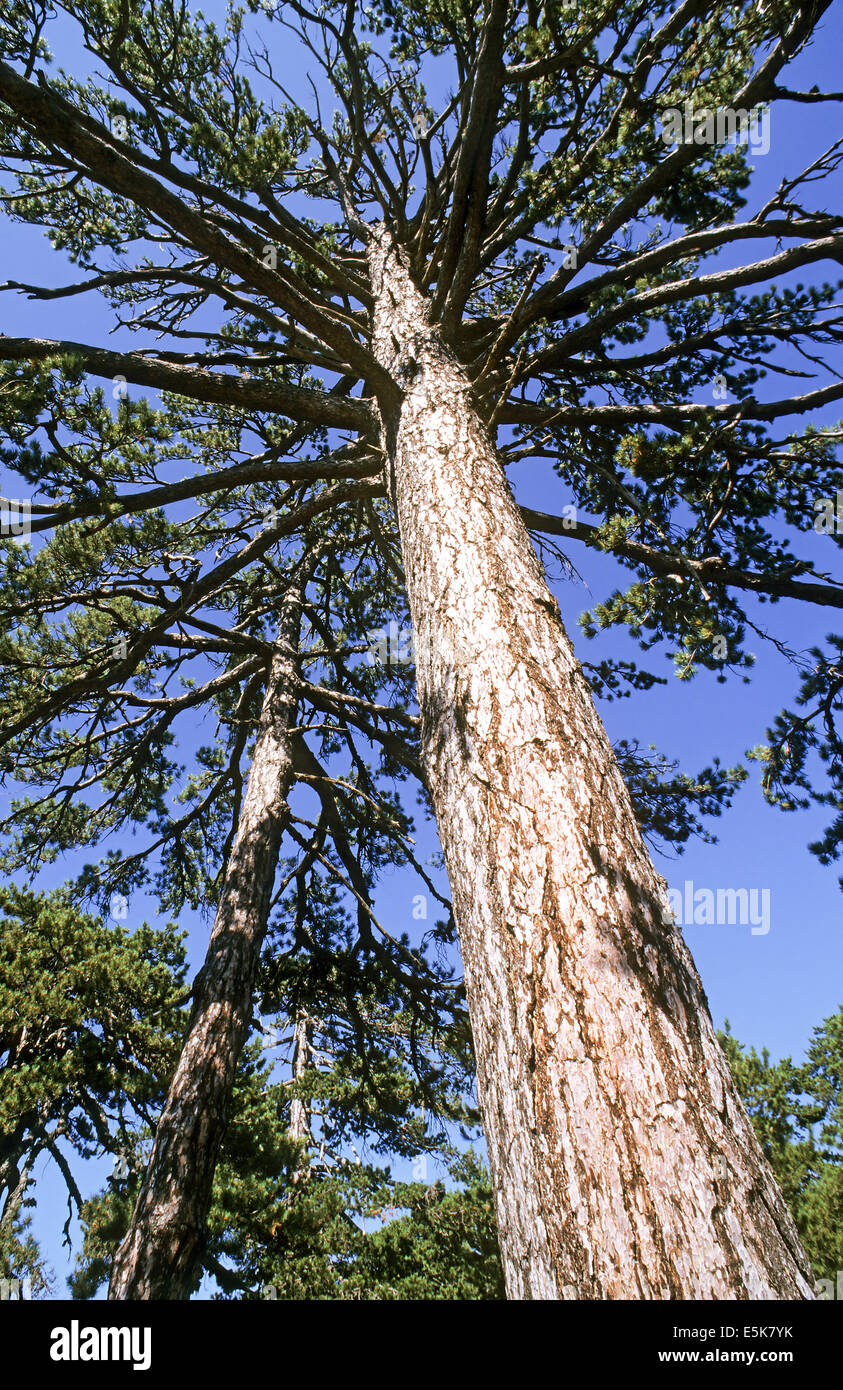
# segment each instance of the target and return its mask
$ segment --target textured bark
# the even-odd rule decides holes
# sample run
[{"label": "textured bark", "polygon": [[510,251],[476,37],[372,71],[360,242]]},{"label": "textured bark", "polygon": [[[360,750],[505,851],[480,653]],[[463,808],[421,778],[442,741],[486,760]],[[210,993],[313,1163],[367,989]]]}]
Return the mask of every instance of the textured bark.
[{"label": "textured bark", "polygon": [[701,982],[679,931],[670,919],[665,887],[644,846],[623,778],[461,366],[443,345],[400,254],[380,227],[371,247],[376,352],[405,392],[399,409],[381,408],[414,629],[423,760],[433,799],[459,928],[507,1288],[512,1299],[796,1299],[812,1297],[809,1261],[738,1096],[715,1036]]},{"label": "textured bark", "polygon": [[289,812],[287,799],[293,778],[292,732],[295,726],[297,678],[294,662],[299,618],[299,600],[290,598],[283,615],[264,700],[255,750],[234,844],[231,849],[206,958],[194,984],[192,1017],[183,1049],[157,1129],[153,1149],[127,1234],[114,1259],[109,1290],[109,1299],[180,1299],[189,1297],[203,1245],[214,1172],[238,1060],[250,1028],[254,977],[267,920],[279,848]]}]

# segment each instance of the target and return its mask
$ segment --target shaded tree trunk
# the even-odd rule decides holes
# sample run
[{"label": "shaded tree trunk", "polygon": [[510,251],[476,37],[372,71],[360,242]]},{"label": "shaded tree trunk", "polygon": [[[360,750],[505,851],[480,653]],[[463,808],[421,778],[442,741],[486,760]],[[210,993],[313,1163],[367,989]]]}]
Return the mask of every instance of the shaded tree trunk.
[{"label": "shaded tree trunk", "polygon": [[184,1299],[190,1295],[203,1245],[216,1159],[225,1130],[228,1105],[239,1057],[251,1024],[255,973],[267,921],[280,844],[289,813],[287,799],[293,780],[293,738],[297,708],[296,656],[300,615],[299,594],[289,597],[282,616],[264,700],[251,769],[205,960],[194,984],[192,1014],[185,1043],[156,1132],[153,1149],[128,1231],[113,1261],[109,1299]]},{"label": "shaded tree trunk", "polygon": [[715,1036],[701,982],[679,931],[670,918],[665,888],[645,848],[622,775],[463,370],[443,345],[400,254],[380,227],[370,248],[378,358],[405,390],[401,407],[381,409],[414,630],[423,760],[433,799],[459,929],[508,1294],[511,1299],[796,1299],[812,1297],[810,1268],[788,1211],[756,1139]]},{"label": "shaded tree trunk", "polygon": [[3,1248],[5,1244],[13,1239],[15,1222],[20,1212],[25,1195],[30,1184],[32,1168],[38,1149],[34,1154],[30,1154],[25,1160],[21,1159],[17,1165],[12,1159],[0,1168],[0,1193],[2,1197],[0,1204],[0,1259],[2,1259]]}]

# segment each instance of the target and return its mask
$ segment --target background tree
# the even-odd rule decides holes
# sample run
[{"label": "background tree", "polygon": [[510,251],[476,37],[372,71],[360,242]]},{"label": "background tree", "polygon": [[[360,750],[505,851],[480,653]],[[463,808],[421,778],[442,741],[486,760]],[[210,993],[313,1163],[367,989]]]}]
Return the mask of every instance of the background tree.
[{"label": "background tree", "polygon": [[[71,514],[36,551],[8,548],[4,589],[6,706],[18,731],[6,744],[6,772],[42,793],[14,804],[5,864],[34,871],[72,846],[87,848],[129,831],[143,846],[129,856],[111,849],[98,865],[88,864],[74,890],[125,916],[133,890],[151,883],[167,909],[224,902],[231,871],[229,818],[239,816],[244,761],[261,768],[260,754],[251,749],[274,651],[273,618],[291,587],[313,577],[306,603],[312,651],[296,626],[293,680],[302,712],[288,727],[297,751],[286,760],[290,779],[316,790],[320,815],[293,815],[287,827],[298,853],[282,867],[282,882],[295,884],[297,929],[271,965],[285,1009],[295,1011],[300,969],[313,940],[305,925],[317,909],[330,920],[338,907],[308,866],[318,865],[352,901],[360,935],[347,949],[365,951],[378,978],[400,971],[415,1012],[429,1010],[431,981],[408,944],[376,946],[369,921],[371,872],[386,863],[415,862],[427,893],[433,887],[406,838],[411,824],[387,788],[404,768],[418,772],[414,719],[403,712],[412,675],[401,595],[376,571],[371,555],[387,548],[376,513],[338,507],[318,541],[308,539],[325,501],[300,510],[273,490],[220,487],[217,455],[239,437],[233,412],[218,432],[170,397],[162,411],[122,399],[113,418],[97,391],[88,393],[72,372],[39,378],[29,418],[14,421],[15,459],[24,468],[31,453],[59,491],[94,469],[112,490],[134,473],[149,477],[150,489],[126,495],[111,513],[87,519]],[[208,1035],[194,985],[191,1022],[164,1115],[155,1117],[156,1134],[170,1149],[165,1174],[169,1228],[154,1233],[166,1250],[156,1288],[167,1294],[194,1289],[207,1262],[201,1254],[215,1159],[244,1028],[233,1012],[222,1015],[218,1031]],[[695,780],[628,744],[618,749],[644,830],[678,845],[704,828],[699,815],[718,812],[738,775],[708,768]],[[270,851],[265,871],[239,875],[249,947],[231,929],[232,912],[216,911],[224,934],[213,933],[201,990],[212,1008],[222,997],[213,984],[228,969],[246,1021],[264,928],[249,926],[257,912],[265,923],[277,849]],[[604,662],[589,671],[596,692],[610,700],[654,679],[628,665]],[[157,485],[155,448],[176,435],[195,470],[187,484]],[[198,747],[196,768],[186,783],[171,753],[191,737],[183,729],[211,713],[215,742]],[[98,1241],[114,1234],[137,1182],[112,1193],[93,1223]],[[342,977],[345,1007],[371,987],[365,970]],[[36,443],[39,430],[53,435],[64,420],[61,457],[42,457]],[[149,645],[128,680],[113,682],[141,633]],[[274,532],[244,543],[242,518],[271,519]],[[295,522],[305,527],[305,568],[285,541]],[[202,497],[202,512],[179,515],[179,502],[190,489]],[[361,755],[360,737],[382,754],[380,772]],[[321,946],[323,968],[335,973],[339,946]],[[265,843],[260,817],[249,829],[245,848]],[[452,937],[448,918],[431,932],[441,949]],[[436,1008],[450,1015],[460,999],[440,992]],[[462,1199],[448,1197],[453,1222],[461,1220]],[[387,1087],[377,1099],[389,1114],[395,1099]],[[389,622],[374,632],[363,625],[376,614]],[[339,752],[351,752],[351,763],[340,775]],[[289,979],[278,973],[290,955]],[[378,686],[389,696],[375,704]]]},{"label": "background tree", "polygon": [[[395,1070],[387,1105],[383,1056],[375,1064],[372,1043],[403,1035],[392,1010],[374,1036],[372,1000],[363,1009],[368,1047],[362,1052],[348,1021],[345,1054],[301,1077],[318,1143],[308,1128],[308,1183],[291,1181],[301,1171],[302,1143],[289,1137],[295,1083],[272,1081],[266,1065],[289,1040],[281,1019],[264,1025],[238,1071],[232,1119],[216,1173],[209,1242],[199,1272],[213,1275],[226,1297],[329,1298],[495,1298],[503,1296],[488,1179],[475,1162],[455,1155],[442,1128],[431,1132],[406,1101],[419,1091],[409,1071]],[[130,1217],[149,1133],[179,1049],[185,1019],[183,950],[173,933],[105,927],[73,910],[63,894],[47,899],[13,890],[5,893],[2,1100],[5,1115],[26,1115],[20,1095],[38,1048],[40,1124],[18,1124],[14,1156],[7,1121],[4,1145],[7,1179],[1,1221],[3,1278],[27,1280],[33,1297],[55,1288],[48,1265],[27,1231],[32,1186],[25,1181],[40,1154],[57,1151],[71,1201],[82,1203],[84,1242],[72,1296],[91,1298],[104,1280]],[[835,1279],[841,1264],[840,1015],[817,1027],[802,1066],[742,1047],[728,1029],[719,1035],[744,1103],[799,1227],[817,1279]],[[377,1127],[375,1154],[399,1152],[436,1163],[449,1159],[463,1187],[447,1191],[441,1182],[397,1182],[383,1169],[352,1157],[366,1123]],[[114,1169],[102,1195],[82,1202],[80,1160],[102,1151],[114,1157]],[[260,1007],[279,999],[278,963],[284,952],[266,943]],[[439,1113],[470,1122],[475,1116],[454,1106],[455,1091]],[[377,1070],[381,1086],[369,1089],[360,1074]],[[325,1008],[325,983],[313,1006]],[[305,976],[300,958],[295,973],[300,986]],[[332,1035],[341,1040],[344,1031],[337,1018]],[[467,1084],[468,1072],[450,1072]],[[336,1004],[347,991],[334,988]]]},{"label": "background tree", "polygon": [[[290,514],[289,495],[253,493],[232,518],[230,493],[214,479],[214,495],[200,515],[168,523],[159,505],[189,495],[189,488],[152,488],[153,496],[132,498],[137,525],[100,516],[89,525],[73,516],[35,556],[13,551],[7,558],[7,613],[17,636],[6,643],[7,700],[18,734],[9,740],[7,770],[48,790],[14,809],[9,866],[36,868],[62,847],[95,844],[119,827],[146,827],[149,842],[131,857],[113,851],[82,875],[81,888],[105,901],[126,900],[132,889],[150,879],[177,912],[185,903],[220,902],[205,968],[194,985],[192,1021],[156,1140],[168,1158],[156,1165],[159,1186],[142,1200],[166,1206],[168,1222],[154,1237],[167,1252],[155,1286],[170,1293],[192,1283],[231,1080],[250,1019],[253,983],[284,824],[278,817],[280,794],[299,782],[315,787],[323,808],[318,824],[299,817],[291,827],[302,865],[325,860],[326,843],[341,843],[335,872],[357,898],[361,930],[369,941],[369,868],[403,847],[412,861],[408,821],[378,786],[394,780],[395,753],[416,764],[397,732],[378,728],[388,710],[365,698],[377,677],[370,663],[348,673],[368,591],[378,593],[358,518],[349,520],[337,506],[335,539],[309,547],[301,564],[283,553],[286,534],[344,499],[335,495]],[[56,471],[98,469],[116,479],[144,473],[134,448],[137,415],[131,403],[120,403],[116,425],[98,393],[90,400],[75,382],[62,394],[61,419],[77,424],[71,400],[80,398],[84,427],[62,444]],[[169,805],[182,771],[166,754],[178,730],[210,708],[218,718],[216,742],[198,749],[199,772],[178,789],[183,815]],[[345,780],[332,778],[299,736],[299,695],[309,688],[300,718],[318,731],[317,747],[351,754]],[[347,608],[352,642],[332,635],[343,602],[342,544],[354,546],[354,596]],[[308,629],[316,639],[313,654],[300,653],[301,608],[320,557],[325,559],[325,590],[333,595],[326,619],[317,585],[306,597]],[[351,709],[367,744],[389,750],[381,773],[360,756],[342,712]],[[201,459],[208,466],[233,441],[238,423],[229,417],[226,432],[204,432]],[[29,422],[15,425],[18,440],[51,425],[60,408],[42,398]],[[352,832],[359,840],[353,852],[336,804],[358,800],[368,809]],[[295,616],[280,653],[274,615],[293,595]],[[271,518],[255,540],[243,545],[243,525],[250,512],[258,523]],[[164,411],[155,413],[152,434],[157,442],[174,434]],[[243,762],[250,758],[258,797],[243,796]],[[263,701],[262,732],[252,755],[249,740]],[[279,679],[288,693],[266,727],[270,699],[277,703]],[[413,721],[399,708],[393,723],[412,732]],[[338,682],[324,682],[324,663],[337,667]],[[209,541],[219,543],[198,583]],[[388,942],[380,957],[389,969],[395,950]],[[186,412],[173,409],[187,436]],[[371,644],[363,632],[355,658]]]},{"label": "background tree", "polygon": [[843,1145],[841,1141],[841,1095],[843,1091],[843,1014],[838,1012],[816,1028],[804,1063],[796,1067],[788,1057],[772,1064],[766,1048],[759,1056],[753,1047],[747,1051],[732,1035],[727,1023],[725,1033],[719,1035],[756,1131],[792,1211],[817,1279],[835,1282],[843,1264]]},{"label": "background tree", "polygon": [[3,1278],[29,1278],[33,1289],[52,1286],[28,1227],[36,1161],[46,1156],[58,1167],[68,1190],[68,1215],[63,1232],[67,1244],[73,1212],[81,1207],[79,1160],[106,1154],[123,1163],[136,1126],[152,1123],[165,1093],[167,1076],[179,1053],[181,1016],[179,1006],[186,998],[183,942],[172,926],[154,930],[143,923],[131,935],[121,926],[110,927],[78,911],[65,891],[46,896],[8,887],[1,892],[2,928],[0,935],[0,1256]]},{"label": "background tree", "polygon": [[[758,8],[589,4],[576,11],[493,0],[479,11],[448,5],[376,8],[364,22],[353,5],[270,7],[255,23],[232,10],[223,33],[177,9],[122,0],[73,7],[96,71],[90,79],[48,75],[42,10],[13,5],[5,22],[0,98],[9,112],[5,160],[17,177],[7,205],[15,217],[47,225],[87,277],[64,287],[10,286],[44,298],[101,290],[133,327],[198,341],[199,350],[117,350],[50,339],[4,339],[10,411],[25,417],[40,364],[115,377],[224,408],[265,411],[312,439],[333,428],[357,435],[332,461],[377,459],[394,512],[414,634],[420,719],[418,761],[434,806],[459,928],[509,1296],[807,1296],[809,1268],[716,1043],[701,987],[647,854],[624,782],[500,465],[550,453],[579,507],[597,517],[570,536],[611,551],[638,571],[631,588],[595,610],[595,626],[623,622],[644,639],[675,642],[682,668],[741,666],[747,618],[741,592],[843,606],[840,586],[776,535],[807,528],[815,497],[839,486],[835,430],[791,430],[780,440],[766,427],[841,398],[840,380],[772,402],[754,398],[760,352],[778,372],[777,347],[793,342],[824,372],[826,346],[840,341],[831,287],[779,289],[774,277],[841,255],[841,219],[799,200],[840,162],[836,144],[749,217],[736,220],[748,178],[745,154],[708,138],[711,109],[749,110],[824,95],[792,92],[777,81],[822,18],[823,2]],[[294,28],[314,67],[308,104],[288,97],[262,36]],[[774,253],[702,275],[703,257],[767,241]],[[833,720],[840,702],[837,664],[817,662],[818,708]],[[693,134],[669,150],[660,117],[691,101]],[[99,498],[48,504],[44,526],[102,511],[102,485]],[[451,64],[454,94],[434,104],[424,88],[433,57]],[[735,399],[711,406],[688,399],[717,378]],[[148,1270],[137,1265],[120,1291],[146,1293]],[[563,535],[567,519],[531,515],[525,521]],[[157,631],[149,621],[128,665],[135,667]],[[839,802],[839,764],[831,759],[829,799]],[[321,112],[329,92],[340,108],[331,122]]]},{"label": "background tree", "polygon": [[[478,1117],[471,1100],[472,1073],[466,1018],[457,1011],[420,1019],[417,1002],[379,967],[360,959],[352,923],[327,883],[310,880],[301,899],[297,889],[272,928],[258,982],[258,998],[265,1015],[242,1058],[233,1090],[230,1120],[221,1147],[208,1214],[208,1240],[193,1268],[193,1293],[204,1273],[212,1275],[223,1296],[242,1298],[308,1298],[501,1297],[503,1288],[487,1174],[453,1142],[475,1134]],[[83,1208],[84,1245],[72,1286],[75,1297],[90,1298],[109,1276],[115,1252],[130,1221],[139,1183],[135,1176],[94,1196]],[[397,1181],[382,1161],[413,1160],[418,1181]],[[285,1080],[271,1065],[296,1043]],[[139,1130],[131,1175],[144,1171]],[[302,1057],[300,1022],[305,1019],[307,1040]],[[451,1177],[448,1191],[436,1174]]]}]

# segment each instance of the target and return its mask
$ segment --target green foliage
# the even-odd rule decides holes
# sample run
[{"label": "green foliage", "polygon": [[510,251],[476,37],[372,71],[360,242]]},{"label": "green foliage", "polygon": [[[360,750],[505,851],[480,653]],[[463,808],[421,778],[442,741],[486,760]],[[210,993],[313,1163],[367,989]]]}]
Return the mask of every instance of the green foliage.
[{"label": "green foliage", "polygon": [[57,1165],[69,1190],[67,1236],[73,1209],[81,1206],[79,1161],[96,1156],[121,1154],[129,1147],[134,1125],[148,1123],[162,1102],[169,1076],[177,1061],[184,1018],[179,1006],[186,1001],[183,940],[172,925],[154,929],[143,923],[132,933],[80,913],[65,890],[42,896],[10,886],[0,891],[0,1193],[3,1197],[1,1259],[28,1270],[39,1264],[37,1249],[26,1230],[25,1207],[34,1203],[29,1191],[37,1158],[44,1154]]},{"label": "green foliage", "polygon": [[789,1057],[773,1064],[765,1048],[759,1057],[754,1048],[748,1050],[732,1036],[728,1022],[719,1036],[740,1093],[766,1156],[770,1161],[818,1278],[834,1279],[843,1267],[843,1009],[816,1028],[804,1064],[795,1066]]},{"label": "green foliage", "polygon": [[715,843],[716,839],[702,818],[718,817],[728,808],[735,792],[748,775],[742,767],[723,769],[718,759],[695,776],[678,770],[678,764],[667,759],[652,746],[645,753],[636,742],[621,740],[614,749],[628,786],[639,825],[650,842],[659,845],[668,844],[681,854],[689,839],[694,835],[707,843]]},{"label": "green foliage", "polygon": [[[242,1059],[232,1100],[230,1120],[216,1171],[202,1271],[213,1279],[222,1299],[487,1299],[504,1297],[491,1190],[485,1168],[471,1152],[457,1152],[444,1134],[422,1134],[402,1147],[424,1169],[434,1163],[449,1182],[398,1181],[387,1168],[362,1160],[348,1138],[349,1095],[345,1099],[345,1126],[323,1093],[311,1112],[311,1124],[318,1108],[321,1140],[293,1138],[290,1132],[290,1102],[294,1089],[313,1090],[311,1074],[295,1086],[274,1080],[258,1045],[251,1045]],[[113,1252],[125,1232],[137,1191],[138,1149],[131,1179],[91,1198],[82,1208],[83,1240],[71,1286],[73,1298],[90,1299],[107,1278]],[[369,1102],[364,1086],[357,1093],[358,1128],[365,1130]]]},{"label": "green foliage", "polygon": [[396,1184],[390,1198],[395,1205],[407,1209],[407,1214],[385,1224],[367,1239],[349,1288],[359,1290],[358,1297],[427,1300],[501,1300],[506,1297],[499,1254],[489,1175],[471,1152],[458,1159],[451,1172],[466,1185],[458,1191],[448,1191],[441,1182],[428,1186],[421,1184]]},{"label": "green foliage", "polygon": [[[812,647],[802,660],[803,679],[796,700],[799,711],[782,710],[767,733],[769,743],[752,750],[751,756],[763,765],[763,790],[768,801],[786,811],[807,807],[813,803],[831,807],[837,813],[820,840],[809,846],[823,864],[829,864],[843,855],[843,742],[838,725],[838,717],[843,707],[843,637],[830,634],[827,639],[830,651]],[[825,776],[825,784],[817,776],[818,768]]]},{"label": "green foliage", "polygon": [[[249,1298],[306,1299],[483,1299],[504,1297],[488,1173],[471,1154],[458,1156],[444,1139],[423,1162],[450,1174],[449,1184],[397,1181],[388,1169],[335,1153],[323,1144],[308,1155],[278,1122],[285,1105],[279,1098],[280,1087],[270,1087],[252,1098],[246,1115],[242,1091],[236,1100],[241,1142],[235,1146],[231,1131],[218,1172],[210,1221],[209,1264],[224,1295]],[[263,1118],[256,1125],[255,1107]]]},{"label": "green foliage", "polygon": [[[46,1147],[74,1190],[67,1157],[131,1151],[134,1176],[87,1203],[85,1256],[73,1287],[89,1298],[105,1276],[182,1032],[183,956],[173,929],[109,930],[80,907],[146,888],[168,913],[214,908],[239,811],[282,603],[297,586],[305,596],[297,669],[297,772],[258,987],[260,1008],[287,1029],[304,1018],[314,1052],[301,1074],[280,1082],[244,1058],[215,1193],[207,1266],[225,1293],[276,1287],[282,1297],[499,1297],[486,1178],[453,1150],[453,1128],[474,1132],[470,1049],[449,904],[416,856],[404,791],[410,778],[428,815],[412,666],[369,664],[373,629],[409,619],[376,405],[398,389],[374,352],[366,241],[372,221],[386,220],[429,303],[431,326],[466,369],[503,463],[548,457],[584,525],[571,532],[632,571],[581,620],[589,638],[618,627],[673,660],[676,677],[752,678],[751,640],[772,641],[748,600],[815,599],[838,607],[839,588],[804,543],[816,497],[841,489],[840,426],[775,426],[809,408],[800,400],[761,405],[754,392],[769,373],[793,377],[782,343],[817,365],[842,339],[836,283],[779,283],[775,277],[840,256],[841,221],[812,192],[840,163],[833,149],[749,214],[751,161],[743,146],[665,144],[659,122],[670,106],[781,108],[779,76],[810,39],[825,7],[782,0],[756,5],[581,0],[576,6],[379,0],[365,8],[250,0],[217,23],[173,0],[8,0],[1,17],[0,137],[6,216],[50,239],[58,268],[46,286],[10,281],[1,292],[100,304],[138,349],[0,337],[0,462],[35,497],[31,537],[5,544],[0,567],[0,781],[12,794],[0,867],[26,879],[80,848],[92,859],[58,896],[10,888],[3,897],[0,1134],[14,1260],[38,1263],[23,1220],[27,1166]],[[842,847],[839,637],[831,637],[760,748],[766,796],[786,811],[818,802],[833,813],[815,852],[831,863]],[[731,1049],[817,1259],[840,1199],[833,1156],[814,1168],[791,1075]],[[680,847],[724,810],[746,773],[713,759],[695,776],[632,740],[617,749],[645,834]],[[410,868],[442,914],[423,936],[378,921],[373,906],[379,876]],[[439,1155],[461,1187],[431,1193],[348,1157],[358,1141],[378,1158]],[[597,695],[649,690],[660,677],[605,658],[585,668]],[[49,45],[71,30],[80,43],[73,75],[56,65]],[[292,1099],[310,1106],[312,1143],[290,1139]],[[291,95],[277,53],[316,75]],[[404,1213],[375,1232],[360,1227],[391,1206]],[[739,245],[750,264],[708,272],[731,258]]]},{"label": "green foliage", "polygon": [[[756,248],[753,227],[729,228],[745,202],[752,164],[743,145],[665,145],[660,118],[671,106],[727,109],[751,88],[750,107],[778,110],[775,77],[820,20],[787,0],[758,9],[718,2],[706,14],[589,0],[569,8],[507,4],[487,13],[459,3],[283,6],[271,0],[231,6],[220,23],[168,2],[87,0],[69,10],[91,69],[57,70],[36,5],[8,4],[0,37],[7,58],[49,91],[68,128],[97,132],[113,161],[69,152],[29,107],[22,120],[10,95],[0,160],[12,179],[8,216],[45,232],[89,277],[61,293],[99,292],[114,320],[171,341],[144,353],[144,385],[167,363],[179,369],[187,394],[161,379],[158,399],[138,399],[132,388],[138,355],[119,354],[129,385],[117,404],[87,379],[99,369],[84,344],[4,363],[0,410],[5,462],[48,498],[33,547],[7,546],[0,709],[7,755],[21,785],[50,782],[57,767],[99,762],[95,779],[110,795],[79,810],[62,791],[16,805],[10,866],[42,863],[133,821],[164,840],[162,890],[172,903],[202,901],[215,848],[236,801],[238,743],[232,722],[255,705],[241,658],[271,637],[272,564],[284,571],[295,546],[282,537],[259,556],[246,543],[271,509],[298,537],[301,505],[314,503],[351,457],[374,479],[383,460],[365,427],[349,455],[312,407],[372,393],[370,299],[362,227],[382,214],[405,247],[443,333],[474,379],[486,414],[506,400],[512,422],[498,436],[503,462],[537,449],[552,459],[579,512],[596,518],[598,545],[638,572],[582,620],[589,636],[616,625],[671,656],[682,681],[703,670],[751,679],[750,634],[768,638],[745,604],[742,585],[771,599],[816,568],[793,551],[819,491],[831,496],[843,481],[835,456],[841,430],[812,425],[777,438],[754,412],[754,388],[772,370],[783,341],[822,351],[841,340],[833,283],[767,283],[773,274],[704,276],[705,261],[735,240]],[[223,664],[232,679],[195,707],[223,720],[219,740],[188,780],[185,816],[174,822],[166,794],[182,795],[182,769],[172,758],[173,707],[93,739],[80,725],[114,711],[110,687],[129,686],[132,700],[203,681],[203,663]],[[364,504],[331,513],[372,570],[356,600],[334,582],[321,631],[345,631],[344,616],[395,608],[395,523],[374,485]],[[838,220],[797,200],[837,165],[830,155],[767,203],[756,235],[775,236],[801,267],[830,253]],[[320,75],[310,101],[290,92],[272,57],[278,37]],[[209,620],[232,628],[242,637],[175,650],[172,623]],[[144,850],[95,877],[100,894],[148,881]],[[827,791],[820,748],[816,799],[840,811],[835,757]],[[183,612],[180,600],[207,580],[222,556],[232,569]],[[412,700],[412,673],[387,677],[393,705]],[[43,711],[72,725],[27,745]],[[835,858],[843,826],[837,815],[815,851]],[[230,468],[240,461],[240,478],[214,492],[203,475]],[[447,67],[462,101],[433,101]],[[715,379],[742,409],[704,403]],[[835,695],[835,662],[823,659],[820,696]],[[290,487],[280,492],[271,475],[284,453]],[[470,122],[475,145],[465,168],[458,157]],[[55,291],[11,282],[8,288],[41,298]],[[305,546],[326,529],[308,513]],[[631,542],[654,557],[637,562],[623,550]],[[113,661],[114,641],[129,641],[125,663]],[[179,208],[164,203],[164,183],[179,190]],[[338,103],[328,120],[320,82]],[[311,393],[309,414],[296,414],[301,391]],[[180,504],[191,497],[200,507],[188,520]],[[243,384],[265,395],[247,407]],[[338,688],[361,694],[346,670]],[[665,782],[662,832],[672,819]]]}]

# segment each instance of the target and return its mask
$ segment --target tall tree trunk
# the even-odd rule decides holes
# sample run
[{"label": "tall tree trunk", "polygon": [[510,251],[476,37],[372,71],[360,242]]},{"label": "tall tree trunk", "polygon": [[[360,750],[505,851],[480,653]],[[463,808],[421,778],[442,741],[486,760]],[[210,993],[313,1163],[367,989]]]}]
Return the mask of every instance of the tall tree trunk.
[{"label": "tall tree trunk", "polygon": [[287,799],[293,780],[293,737],[297,707],[296,656],[300,615],[300,595],[287,598],[268,680],[251,769],[205,961],[194,982],[192,1013],[186,1040],[156,1132],[154,1144],[128,1232],[115,1256],[109,1288],[109,1299],[187,1299],[203,1245],[214,1171],[240,1052],[250,1030],[254,981],[261,943],[266,929],[278,853],[289,810]]},{"label": "tall tree trunk", "polygon": [[[292,1069],[292,1079],[299,1082],[308,1068],[310,1048],[308,1032],[308,1021],[305,1015],[300,1014],[295,1018]],[[291,1102],[289,1134],[292,1139],[299,1141],[310,1140],[311,1136],[309,1108],[306,1099],[295,1097]]]},{"label": "tall tree trunk", "polygon": [[402,256],[380,227],[370,247],[376,353],[405,391],[402,405],[381,413],[415,635],[423,760],[432,794],[459,929],[507,1288],[510,1299],[796,1299],[812,1297],[810,1265],[739,1097],[713,1030],[702,984],[668,907],[665,888],[646,851],[617,762],[464,373],[440,340]]}]

